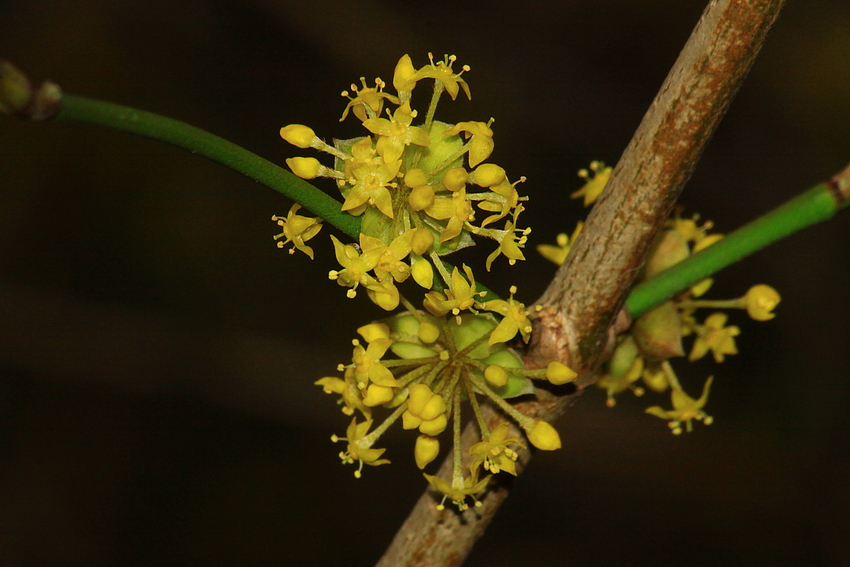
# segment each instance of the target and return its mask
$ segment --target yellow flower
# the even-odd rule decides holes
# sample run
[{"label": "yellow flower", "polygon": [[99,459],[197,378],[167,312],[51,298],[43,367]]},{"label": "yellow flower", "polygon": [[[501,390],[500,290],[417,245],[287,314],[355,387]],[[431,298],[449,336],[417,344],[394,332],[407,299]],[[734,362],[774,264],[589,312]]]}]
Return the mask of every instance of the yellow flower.
[{"label": "yellow flower", "polygon": [[716,362],[723,362],[725,355],[738,354],[734,338],[741,333],[737,326],[724,327],[728,317],[725,313],[717,312],[707,317],[703,325],[697,326],[696,330],[697,336],[689,356],[690,361],[700,360],[710,349]]},{"label": "yellow flower", "polygon": [[360,284],[367,286],[376,282],[367,272],[376,266],[383,254],[383,248],[367,248],[363,245],[365,236],[361,234],[361,241],[362,255],[353,245],[343,245],[333,234],[331,237],[335,250],[336,259],[344,269],[340,271],[330,271],[329,278],[337,281],[340,285],[354,288],[347,293],[350,298],[356,295],[355,290]]},{"label": "yellow flower", "polygon": [[445,290],[445,294],[435,291],[428,292],[425,297],[424,306],[430,313],[437,317],[441,317],[450,311],[457,317],[461,311],[473,306],[476,297],[474,276],[471,269],[463,264],[463,269],[467,276],[468,280],[461,276],[457,267],[454,268],[449,289]]},{"label": "yellow flower", "polygon": [[[448,56],[445,61],[440,61],[435,64],[433,60],[433,55],[429,53],[430,64],[417,71],[414,76],[409,79],[415,82],[424,78],[431,78],[442,83],[444,87],[454,101],[459,91],[459,87],[463,89],[469,99],[471,100],[471,96],[469,88],[467,84],[461,77],[462,72],[471,70],[468,65],[464,65],[459,73],[455,73],[452,67],[456,59],[455,55]],[[407,86],[408,82],[403,86]]]},{"label": "yellow flower", "polygon": [[415,111],[411,111],[409,102],[406,102],[393,113],[392,120],[381,118],[372,118],[365,121],[364,126],[371,132],[380,136],[376,145],[376,150],[386,163],[392,163],[400,158],[406,146],[412,143],[421,146],[430,146],[430,139],[427,133],[421,127],[411,127],[412,119],[417,116]]},{"label": "yellow flower", "polygon": [[557,246],[545,244],[537,245],[537,252],[546,259],[558,265],[563,264],[567,257],[571,248],[575,243],[576,238],[583,228],[583,222],[579,221],[571,237],[568,237],[564,232],[558,235],[556,240]]},{"label": "yellow flower", "polygon": [[[479,208],[486,211],[498,213],[488,217],[481,222],[480,226],[484,227],[503,218],[514,209],[519,210],[519,203],[520,199],[514,184],[510,183],[506,177],[500,182],[490,187],[491,193],[483,194],[482,200],[478,204]],[[521,182],[526,178],[521,178]]]},{"label": "yellow flower", "polygon": [[654,406],[647,408],[646,413],[668,420],[673,433],[678,435],[682,432],[681,423],[685,423],[687,432],[692,431],[692,420],[702,421],[708,426],[714,420],[702,410],[707,401],[713,377],[709,377],[706,382],[700,399],[694,400],[679,388],[673,388],[671,398],[673,410],[664,410],[659,406]]},{"label": "yellow flower", "polygon": [[285,219],[275,216],[271,219],[284,229],[282,233],[274,236],[275,241],[285,237],[284,241],[278,243],[278,247],[283,248],[286,244],[291,242],[294,246],[289,251],[290,254],[294,253],[295,249],[302,251],[312,259],[314,258],[313,250],[310,246],[304,245],[306,241],[314,237],[321,229],[321,219],[308,217],[296,214],[301,207],[299,204],[293,204]]},{"label": "yellow flower", "polygon": [[[451,499],[452,503],[456,505],[461,512],[469,508],[465,501],[467,497],[473,497],[485,489],[492,475],[487,475],[484,479],[478,480],[474,477],[468,477],[463,480],[462,486],[454,487],[455,483],[450,484],[441,478],[423,473],[423,475],[433,488],[444,495],[442,500],[437,509],[442,511],[445,507],[444,503],[447,498]],[[482,505],[476,499],[475,506]]]},{"label": "yellow flower", "polygon": [[604,162],[598,161],[593,161],[590,165],[590,171],[583,169],[579,171],[578,175],[587,181],[581,188],[570,195],[571,198],[575,198],[584,197],[584,207],[592,204],[597,199],[604,189],[609,179],[613,168],[605,166]]},{"label": "yellow flower", "polygon": [[502,422],[491,432],[488,438],[470,447],[469,454],[474,457],[469,466],[471,472],[474,476],[482,463],[485,470],[493,474],[503,471],[516,476],[516,461],[518,456],[516,452],[508,447],[509,444],[525,447],[524,443],[517,437],[508,437],[511,428],[507,422]]},{"label": "yellow flower", "polygon": [[527,240],[527,236],[530,232],[530,227],[521,231],[521,236],[518,239],[516,232],[520,232],[515,228],[518,215],[523,209],[520,205],[515,211],[513,220],[507,222],[504,231],[494,231],[495,235],[501,233],[501,237],[499,240],[499,247],[494,252],[489,255],[486,261],[485,267],[489,272],[493,261],[501,254],[508,258],[509,264],[514,265],[517,260],[526,260],[521,250]]},{"label": "yellow flower", "polygon": [[347,451],[339,454],[343,464],[352,464],[355,460],[360,462],[359,468],[354,474],[356,478],[360,478],[363,465],[378,466],[384,464],[390,464],[389,460],[380,458],[386,449],[375,449],[371,448],[371,443],[365,439],[372,424],[371,419],[357,425],[356,419],[353,419],[346,432],[346,438],[340,439],[335,436],[331,438],[335,441],[340,440],[344,440],[348,442]]},{"label": "yellow flower", "polygon": [[503,318],[499,324],[493,331],[489,339],[489,344],[492,345],[497,343],[506,342],[514,338],[518,332],[522,335],[524,342],[528,343],[530,339],[530,334],[532,330],[532,326],[528,319],[524,304],[514,300],[513,297],[517,290],[516,286],[510,287],[510,296],[508,301],[502,300],[497,300],[489,301],[483,304],[483,308],[503,315]]},{"label": "yellow flower", "polygon": [[474,218],[474,213],[471,205],[467,198],[465,189],[461,189],[451,194],[451,197],[444,197],[436,198],[433,204],[424,211],[431,217],[438,220],[448,220],[446,227],[441,233],[440,238],[440,243],[445,242],[459,235],[462,231],[465,223]]},{"label": "yellow flower", "polygon": [[354,366],[354,376],[359,388],[364,389],[370,384],[375,384],[386,387],[398,387],[399,385],[388,368],[383,365],[380,360],[394,341],[388,338],[378,338],[367,344],[369,348],[364,348],[357,339],[353,341],[354,349],[352,357],[352,362]]},{"label": "yellow flower", "polygon": [[748,314],[752,319],[760,321],[766,321],[775,317],[775,314],[771,312],[782,299],[776,290],[769,286],[764,284],[759,284],[750,288],[744,298]]},{"label": "yellow flower", "polygon": [[469,167],[474,168],[488,158],[494,149],[493,132],[487,123],[479,122],[471,122],[461,122],[448,129],[443,132],[443,136],[454,136],[464,131],[466,138],[473,138],[468,142],[469,150]]},{"label": "yellow flower", "polygon": [[[351,84],[350,89],[356,96],[351,98],[342,115],[340,122],[344,120],[350,110],[362,121],[366,121],[369,116],[374,117],[380,115],[383,108],[384,100],[388,100],[394,104],[399,104],[398,98],[382,91],[386,84],[379,79],[375,79],[376,87],[367,87],[364,76],[360,78],[362,87],[358,89],[357,85]],[[348,91],[343,91],[341,96],[349,97]]]},{"label": "yellow flower", "polygon": [[412,240],[418,229],[411,229],[396,237],[389,245],[385,247],[380,259],[374,270],[378,280],[383,281],[389,274],[397,282],[404,282],[410,275],[411,271],[411,267],[403,261],[411,252]]},{"label": "yellow flower", "polygon": [[326,394],[338,394],[342,398],[337,402],[343,405],[342,412],[347,415],[353,415],[355,410],[359,410],[368,421],[372,416],[371,408],[364,405],[361,395],[361,391],[356,382],[355,377],[355,367],[351,367],[345,368],[344,379],[333,377],[325,377],[315,382],[314,384],[321,386]]},{"label": "yellow flower", "polygon": [[379,163],[380,162],[369,164],[358,167],[352,171],[353,179],[348,180],[352,186],[342,207],[342,211],[349,211],[356,208],[365,203],[374,206],[389,218],[393,218],[392,198],[387,187],[395,188],[397,184],[392,181],[397,177],[402,162],[398,160],[388,163]]},{"label": "yellow flower", "polygon": [[366,284],[367,294],[370,299],[377,305],[387,311],[391,311],[398,307],[400,300],[400,296],[398,290],[395,286],[392,279],[388,279],[380,282],[373,280]]}]

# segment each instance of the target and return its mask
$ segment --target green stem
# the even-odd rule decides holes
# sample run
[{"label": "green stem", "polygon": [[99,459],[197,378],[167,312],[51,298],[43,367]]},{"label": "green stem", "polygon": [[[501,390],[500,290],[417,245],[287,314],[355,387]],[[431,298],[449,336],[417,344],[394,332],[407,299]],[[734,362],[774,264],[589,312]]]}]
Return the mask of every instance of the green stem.
[{"label": "green stem", "polygon": [[173,119],[127,107],[84,97],[66,94],[63,98],[62,107],[56,118],[96,124],[164,142],[183,148],[217,162],[275,190],[295,201],[354,239],[359,237],[361,219],[340,211],[341,203],[314,186],[277,165],[235,144],[195,127]]},{"label": "green stem", "polygon": [[657,275],[637,285],[630,293],[625,303],[625,309],[635,318],[690,286],[770,244],[811,225],[827,220],[850,204],[850,165],[829,181],[822,183],[728,235],[721,240]]}]

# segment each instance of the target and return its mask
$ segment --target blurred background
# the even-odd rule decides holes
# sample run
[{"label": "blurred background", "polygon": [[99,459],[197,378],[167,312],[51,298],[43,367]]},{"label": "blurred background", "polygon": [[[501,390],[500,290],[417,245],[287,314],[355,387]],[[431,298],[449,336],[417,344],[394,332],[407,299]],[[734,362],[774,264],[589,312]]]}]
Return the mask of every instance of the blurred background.
[{"label": "blurred background", "polygon": [[[315,241],[316,261],[276,249],[271,214],[285,214],[291,203],[273,191],[203,159],[157,142],[78,123],[24,124],[0,116],[0,564],[12,566],[191,565],[373,565],[426,485],[412,463],[409,432],[394,432],[384,445],[393,465],[369,469],[359,481],[339,461],[330,434],[343,434],[347,419],[313,382],[347,360],[356,328],[382,313],[363,298],[351,301],[325,275],[335,265],[326,227]],[[705,6],[699,0],[568,0],[556,3],[333,1],[84,0],[61,2],[6,0],[0,4],[0,53],[38,81],[49,77],[69,91],[175,117],[222,136],[276,162],[305,153],[281,141],[277,130],[286,123],[306,123],[327,139],[362,135],[356,119],[338,123],[345,101],[338,94],[361,76],[390,80],[396,60],[406,52],[421,67],[428,51],[458,54],[474,97],[440,105],[438,118],[448,121],[495,119],[495,162],[528,181],[519,188],[530,197],[523,223],[534,227],[525,262],[509,271],[502,259],[484,281],[503,294],[514,283],[526,303],[538,298],[554,271],[532,248],[572,229],[587,211],[567,196],[582,184],[575,172],[596,158],[615,164]],[[673,361],[686,389],[697,395],[708,374],[716,377],[707,410],[716,422],[679,437],[642,410],[665,397],[621,395],[616,409],[606,409],[603,391],[588,391],[559,423],[565,449],[537,456],[466,565],[850,565],[850,358],[845,327],[850,316],[850,217],[842,216],[790,238],[723,272],[710,296],[734,298],[756,283],[770,283],[784,296],[775,320],[758,324],[735,312],[740,353],[723,363]],[[698,212],[725,233],[835,173],[850,161],[850,4],[842,0],[790,2],[682,197],[686,215]],[[466,253],[465,261],[483,261],[490,245]]]}]

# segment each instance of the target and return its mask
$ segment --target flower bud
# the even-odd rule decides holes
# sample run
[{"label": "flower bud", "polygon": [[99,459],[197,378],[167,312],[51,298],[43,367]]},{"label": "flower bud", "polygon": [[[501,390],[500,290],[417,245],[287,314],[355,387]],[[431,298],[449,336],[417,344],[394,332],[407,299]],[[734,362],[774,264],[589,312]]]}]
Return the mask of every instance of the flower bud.
[{"label": "flower bud", "polygon": [[473,175],[474,183],[482,187],[490,187],[501,183],[505,178],[505,170],[500,166],[493,164],[482,164],[476,168]]},{"label": "flower bud", "polygon": [[443,183],[447,190],[454,192],[464,188],[469,176],[468,172],[463,167],[454,167],[447,170],[443,178]]},{"label": "flower bud", "polygon": [[426,209],[433,205],[435,196],[432,188],[428,185],[419,185],[412,190],[408,196],[408,203],[414,211],[418,211]]},{"label": "flower bud", "polygon": [[645,278],[651,277],[682,261],[690,255],[690,251],[687,243],[680,233],[674,230],[669,230],[662,233],[654,242],[643,270],[643,274]]},{"label": "flower bud", "polygon": [[441,395],[433,395],[419,414],[423,421],[428,421],[436,419],[439,416],[445,413],[447,408],[443,398]]},{"label": "flower bud", "polygon": [[772,311],[781,300],[780,296],[776,290],[769,286],[764,284],[759,284],[750,288],[744,298],[746,305],[747,312],[752,319],[760,321],[764,321],[772,319],[775,315]]},{"label": "flower bud", "polygon": [[18,113],[22,113],[30,104],[34,95],[31,84],[27,78],[23,73],[10,63],[6,61],[0,61],[0,111],[7,114]]},{"label": "flower bud", "polygon": [[633,325],[631,333],[638,347],[643,355],[650,360],[664,360],[677,356],[684,356],[684,352],[681,337],[681,321],[677,310],[672,301],[667,301],[647,312],[638,318]]},{"label": "flower bud", "polygon": [[547,379],[554,385],[562,385],[574,381],[578,374],[565,365],[557,361],[552,361],[547,365],[546,375]]},{"label": "flower bud", "polygon": [[417,284],[426,289],[431,289],[433,285],[433,269],[430,263],[427,260],[421,259],[416,260],[412,267],[411,272],[412,275]]},{"label": "flower bud", "polygon": [[305,125],[295,124],[290,124],[280,129],[280,134],[283,139],[289,143],[295,146],[303,149],[311,147],[316,136],[313,130]]},{"label": "flower bud", "polygon": [[392,388],[378,385],[373,383],[368,386],[366,393],[363,399],[363,404],[368,407],[374,407],[388,402],[393,399],[394,394]]},{"label": "flower bud", "polygon": [[407,187],[412,188],[422,185],[426,185],[428,182],[428,178],[422,170],[418,168],[412,168],[405,173],[404,178],[404,183]]},{"label": "flower bud", "polygon": [[528,433],[528,438],[532,445],[539,449],[549,451],[561,448],[561,441],[558,432],[548,423],[544,421],[537,421],[533,427]]},{"label": "flower bud", "polygon": [[431,390],[427,385],[421,384],[416,384],[411,386],[409,392],[409,400],[408,411],[415,416],[421,416],[422,413],[433,394]]},{"label": "flower bud", "polygon": [[303,179],[312,179],[318,176],[322,166],[318,160],[314,158],[295,157],[286,159],[286,163],[295,175]]},{"label": "flower bud", "polygon": [[423,421],[419,427],[421,433],[434,436],[438,435],[446,429],[447,425],[447,417],[445,412],[434,419],[426,421]]},{"label": "flower bud", "polygon": [[495,365],[490,365],[485,369],[484,374],[485,379],[492,385],[496,387],[501,387],[508,383],[508,374],[502,367]]},{"label": "flower bud", "polygon": [[416,72],[409,55],[405,54],[400,59],[395,67],[393,79],[393,85],[396,91],[411,91],[415,88],[416,81],[412,80]]},{"label": "flower bud", "polygon": [[411,249],[414,254],[423,255],[430,249],[434,242],[434,234],[428,229],[423,227],[416,230],[411,241]]},{"label": "flower bud", "polygon": [[422,469],[435,459],[439,452],[439,440],[433,437],[426,435],[420,435],[417,439],[415,444],[414,453],[416,464],[419,469]]},{"label": "flower bud", "polygon": [[430,344],[434,342],[439,338],[440,332],[438,327],[430,322],[424,321],[419,326],[417,334],[419,339],[426,344]]}]

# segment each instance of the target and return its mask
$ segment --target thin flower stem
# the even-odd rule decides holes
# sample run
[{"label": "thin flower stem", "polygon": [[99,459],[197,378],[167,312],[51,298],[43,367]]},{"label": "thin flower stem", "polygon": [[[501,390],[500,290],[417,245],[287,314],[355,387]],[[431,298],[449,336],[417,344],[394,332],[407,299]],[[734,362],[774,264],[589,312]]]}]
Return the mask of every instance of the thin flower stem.
[{"label": "thin flower stem", "polygon": [[721,240],[657,275],[636,286],[628,296],[625,305],[632,317],[636,317],[699,281],[780,239],[817,223],[827,220],[850,204],[847,188],[850,183],[850,165],[829,181],[820,184],[726,236]]},{"label": "thin flower stem", "polygon": [[359,238],[361,219],[341,211],[341,203],[319,189],[275,164],[233,143],[195,127],[174,119],[124,106],[84,97],[66,94],[62,101],[62,109],[55,118],[91,123],[115,129],[175,145],[212,160],[247,176],[275,190],[292,199],[354,239]]}]

